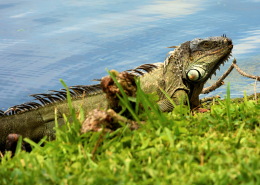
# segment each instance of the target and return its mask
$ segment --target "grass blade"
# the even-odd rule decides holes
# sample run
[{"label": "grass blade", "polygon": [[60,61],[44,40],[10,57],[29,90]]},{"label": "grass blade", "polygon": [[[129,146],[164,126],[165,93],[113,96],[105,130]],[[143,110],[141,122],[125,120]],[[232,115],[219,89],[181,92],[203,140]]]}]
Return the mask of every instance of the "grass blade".
[{"label": "grass blade", "polygon": [[19,154],[21,152],[22,138],[22,137],[21,134],[18,140],[16,148],[15,155]]},{"label": "grass blade", "polygon": [[140,120],[139,119],[131,107],[131,105],[126,94],[125,93],[122,87],[118,82],[113,74],[106,68],[106,70],[110,76],[114,81],[119,89],[123,97],[124,98],[120,97],[117,93],[117,96],[120,100],[126,107],[132,115],[136,121],[140,124],[141,124]]},{"label": "grass blade", "polygon": [[229,119],[228,120],[228,128],[231,128],[231,110],[230,109],[231,105],[230,107],[231,102],[230,97],[230,88],[229,81],[227,87],[227,91],[226,106],[227,114]]},{"label": "grass blade", "polygon": [[77,121],[75,109],[72,107],[71,97],[69,89],[65,83],[61,78],[60,80],[61,82],[64,87],[66,88],[67,92],[67,99],[71,115],[75,124]]},{"label": "grass blade", "polygon": [[160,87],[158,88],[162,91],[160,92],[164,92],[162,93],[167,97],[174,107],[178,106],[175,104],[175,103],[165,91]]}]

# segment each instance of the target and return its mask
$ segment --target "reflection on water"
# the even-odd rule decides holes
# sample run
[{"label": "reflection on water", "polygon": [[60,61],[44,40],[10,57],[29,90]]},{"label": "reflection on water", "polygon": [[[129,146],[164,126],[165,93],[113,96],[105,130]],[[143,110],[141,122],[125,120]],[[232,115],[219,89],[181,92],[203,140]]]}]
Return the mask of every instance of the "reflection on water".
[{"label": "reflection on water", "polygon": [[260,48],[260,28],[256,29],[258,30],[248,31],[243,34],[247,36],[246,37],[242,37],[236,45],[233,51],[234,55],[234,56],[249,55],[253,52],[254,52]]},{"label": "reflection on water", "polygon": [[[29,94],[46,92],[46,90],[63,88],[58,80],[61,78],[69,85],[91,84],[90,80],[107,75],[104,68],[115,69],[120,71],[135,67],[144,63],[163,62],[165,55],[169,50],[164,47],[175,45],[198,37],[203,38],[210,36],[219,36],[224,33],[233,40],[234,46],[233,56],[237,58],[239,66],[248,73],[257,75],[260,68],[259,63],[259,55],[260,41],[258,13],[260,2],[236,0],[215,2],[202,0],[149,1],[140,1],[112,0],[108,2],[104,0],[92,1],[69,0],[57,1],[36,1],[30,0],[26,1],[10,0],[0,5],[0,18],[2,26],[0,32],[0,109],[32,100],[28,96]],[[249,94],[253,91],[254,80],[245,79],[233,71],[226,81],[230,81],[232,96],[242,95],[245,88]],[[225,94],[227,88],[223,86],[212,94]],[[216,76],[221,75],[228,67],[229,61]],[[218,77],[215,77],[206,84],[211,85]]]}]

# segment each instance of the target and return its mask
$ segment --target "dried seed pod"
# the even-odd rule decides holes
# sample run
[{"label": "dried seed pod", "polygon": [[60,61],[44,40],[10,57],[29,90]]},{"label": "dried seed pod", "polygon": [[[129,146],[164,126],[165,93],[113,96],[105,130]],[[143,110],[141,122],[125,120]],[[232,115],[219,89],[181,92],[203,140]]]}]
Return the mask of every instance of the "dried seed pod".
[{"label": "dried seed pod", "polygon": [[[106,96],[110,104],[111,108],[116,109],[118,108],[119,99],[116,94],[122,95],[119,88],[118,88],[116,84],[110,76],[106,76],[108,77],[103,77],[101,80],[101,87],[104,93],[105,91],[106,95]],[[118,73],[117,71],[113,70],[111,70],[111,72],[116,78],[116,79],[122,87],[127,96],[134,97],[136,96],[137,88],[134,77],[134,75],[130,74],[127,72]]]},{"label": "dried seed pod", "polygon": [[[122,126],[118,123],[120,122],[128,125],[131,130],[135,130],[139,128],[140,128],[140,126],[137,122],[126,118],[118,114],[112,109],[110,109],[106,111],[102,110],[95,109],[91,111],[90,111],[86,117],[86,119],[83,123],[81,129],[81,133],[83,134],[90,131],[101,131],[103,126],[105,132],[111,132],[121,127]],[[145,122],[140,122],[143,123]]]}]

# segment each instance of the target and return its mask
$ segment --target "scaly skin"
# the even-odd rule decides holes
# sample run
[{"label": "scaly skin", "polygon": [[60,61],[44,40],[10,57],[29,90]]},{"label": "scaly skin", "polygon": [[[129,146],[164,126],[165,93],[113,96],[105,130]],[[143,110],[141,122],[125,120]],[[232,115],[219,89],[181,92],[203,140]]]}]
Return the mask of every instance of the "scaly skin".
[{"label": "scaly skin", "polygon": [[[140,75],[141,88],[146,93],[152,93],[156,91],[159,96],[158,104],[162,111],[171,111],[174,107],[161,91],[157,88],[162,87],[177,105],[183,95],[185,102],[187,94],[192,108],[199,105],[199,96],[205,83],[222,63],[227,60],[233,47],[231,39],[224,36],[218,37],[212,37],[204,39],[195,39],[192,41],[188,41],[182,44],[169,54],[164,63],[159,63],[141,66],[136,70],[144,69],[150,73]],[[8,134],[15,133],[27,137],[36,142],[46,135],[51,139],[55,139],[55,132],[52,128],[55,126],[54,117],[54,110],[57,106],[58,114],[58,122],[60,126],[65,123],[61,114],[69,115],[70,111],[63,91],[62,93],[57,91],[55,95],[38,94],[33,96],[40,101],[44,105],[27,103],[22,105],[12,107],[8,109],[7,113],[0,112],[0,149],[2,152],[5,148],[6,138]],[[100,86],[94,86],[91,91],[91,86],[74,86],[72,89],[72,105],[77,111],[81,103],[85,114],[90,111],[98,107],[105,109],[108,105],[105,93],[102,92]],[[83,90],[87,91],[86,96],[82,101]],[[155,66],[156,64],[157,68],[152,70]],[[131,72],[136,74],[135,70]]]}]

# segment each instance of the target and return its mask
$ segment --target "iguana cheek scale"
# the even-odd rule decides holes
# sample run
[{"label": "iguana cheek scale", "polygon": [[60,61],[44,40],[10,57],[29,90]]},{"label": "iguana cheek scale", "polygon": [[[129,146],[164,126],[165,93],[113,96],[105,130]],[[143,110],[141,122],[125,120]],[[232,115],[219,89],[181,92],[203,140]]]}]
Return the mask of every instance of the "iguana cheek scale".
[{"label": "iguana cheek scale", "polygon": [[[160,90],[159,86],[169,95],[177,105],[182,97],[188,95],[191,107],[192,108],[199,105],[199,96],[207,80],[212,76],[222,63],[227,61],[233,47],[231,39],[223,35],[219,37],[211,37],[204,39],[196,39],[182,43],[180,46],[174,46],[175,50],[168,53],[169,55],[163,63],[145,64],[129,71],[140,78],[141,88],[146,93],[152,93],[156,91],[159,96],[158,105],[162,111],[171,111],[174,107]],[[51,139],[55,139],[55,132],[52,128],[55,126],[54,117],[54,109],[57,107],[58,122],[60,126],[65,123],[62,114],[69,115],[70,113],[66,98],[66,91],[63,90],[59,91],[51,91],[47,94],[37,94],[31,95],[41,103],[33,101],[11,107],[6,112],[0,111],[0,149],[2,152],[5,148],[6,138],[9,134],[14,133],[27,137],[36,142],[46,135]],[[81,103],[85,114],[90,111],[98,107],[105,109],[108,105],[106,95],[102,90],[100,84],[95,85],[80,85],[71,87],[72,105],[77,111]],[[83,96],[85,90],[85,98]]]}]

